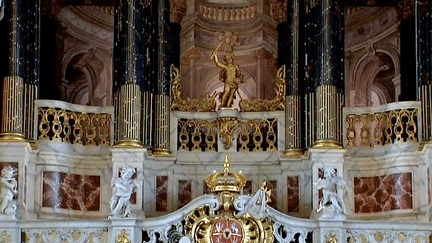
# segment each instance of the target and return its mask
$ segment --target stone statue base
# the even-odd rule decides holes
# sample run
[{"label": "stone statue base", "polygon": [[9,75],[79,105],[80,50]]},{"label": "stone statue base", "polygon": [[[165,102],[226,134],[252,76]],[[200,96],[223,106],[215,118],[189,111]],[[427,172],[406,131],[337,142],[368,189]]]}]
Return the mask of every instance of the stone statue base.
[{"label": "stone statue base", "polygon": [[320,215],[318,219],[321,220],[346,220],[347,218],[347,216],[338,211],[335,211],[333,206],[327,206],[323,208],[322,208],[319,214],[317,215]]},{"label": "stone statue base", "polygon": [[0,214],[0,222],[3,221],[13,221],[17,220],[14,214]]}]

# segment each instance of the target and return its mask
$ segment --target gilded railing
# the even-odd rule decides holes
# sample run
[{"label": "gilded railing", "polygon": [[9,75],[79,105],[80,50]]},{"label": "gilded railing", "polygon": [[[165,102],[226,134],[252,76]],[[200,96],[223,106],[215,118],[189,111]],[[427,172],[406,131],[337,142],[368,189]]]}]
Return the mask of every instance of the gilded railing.
[{"label": "gilded railing", "polygon": [[59,101],[36,100],[36,104],[38,116],[37,127],[37,136],[38,140],[53,140],[72,144],[81,145],[108,146],[112,145],[113,115],[113,107],[95,107],[76,105]]},{"label": "gilded railing", "polygon": [[345,143],[347,148],[374,147],[397,143],[412,142],[419,142],[419,128],[420,102],[398,102],[376,107],[351,108],[347,107],[344,110],[346,124],[345,125]]},{"label": "gilded railing", "polygon": [[217,133],[218,127],[217,120],[209,120],[187,119],[178,119],[178,142],[179,140],[178,149],[180,151],[200,151],[207,152],[218,151],[217,142]]},{"label": "gilded railing", "polygon": [[246,152],[247,151],[255,152],[268,151],[277,151],[278,149],[278,121],[281,117],[261,117],[257,116],[235,117],[227,117],[219,118],[209,112],[209,116],[205,116],[197,118],[192,116],[187,117],[176,117],[177,121],[177,136],[176,138],[178,151],[211,152],[216,152],[224,150],[230,150]]},{"label": "gilded railing", "polygon": [[241,121],[239,122],[238,141],[237,151],[277,151],[277,119],[269,119],[249,120]]}]

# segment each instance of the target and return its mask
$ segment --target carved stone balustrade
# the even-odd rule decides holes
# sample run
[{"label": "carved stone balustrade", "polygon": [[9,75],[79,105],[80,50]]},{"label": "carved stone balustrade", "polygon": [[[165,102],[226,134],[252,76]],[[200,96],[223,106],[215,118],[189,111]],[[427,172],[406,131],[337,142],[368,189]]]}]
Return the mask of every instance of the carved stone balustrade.
[{"label": "carved stone balustrade", "polygon": [[107,107],[85,106],[72,104],[60,101],[46,100],[37,100],[35,101],[38,118],[35,125],[37,134],[36,136],[38,140],[50,140],[79,145],[109,146],[112,144],[113,124],[114,111],[113,107]]},{"label": "carved stone balustrade", "polygon": [[343,111],[345,120],[344,130],[345,136],[344,142],[347,148],[358,148],[377,147],[390,144],[401,143],[418,142],[421,127],[420,122],[420,102],[411,101],[409,102],[402,102],[392,103],[376,107],[345,107]]}]

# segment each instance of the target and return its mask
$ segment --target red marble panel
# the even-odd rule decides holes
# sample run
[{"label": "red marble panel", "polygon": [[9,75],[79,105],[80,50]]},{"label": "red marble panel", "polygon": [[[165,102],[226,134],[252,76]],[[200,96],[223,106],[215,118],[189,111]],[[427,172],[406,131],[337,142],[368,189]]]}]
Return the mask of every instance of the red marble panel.
[{"label": "red marble panel", "polygon": [[267,181],[267,186],[270,190],[271,188],[271,201],[268,205],[274,208],[276,208],[277,204],[277,181],[273,181],[275,180],[271,181]]},{"label": "red marble panel", "polygon": [[156,179],[156,211],[167,211],[168,209],[168,176],[157,176]]},{"label": "red marble panel", "polygon": [[43,171],[43,184],[42,207],[49,207],[85,211],[99,211],[100,207],[100,176],[72,174],[60,172]]},{"label": "red marble panel", "polygon": [[411,173],[400,173],[396,174],[370,177],[354,177],[354,189],[355,213],[365,213],[380,212],[401,209],[413,209],[412,194],[412,177]]},{"label": "red marble panel", "polygon": [[288,212],[299,212],[299,177],[297,176],[288,176],[287,184],[288,188],[288,194],[287,192],[288,199],[287,197],[288,203]]},{"label": "red marble panel", "polygon": [[204,181],[203,184],[203,194],[212,194],[211,188],[207,185],[206,181]]},{"label": "red marble panel", "polygon": [[244,187],[243,188],[243,194],[246,195],[252,195],[252,181],[248,180],[247,180]]},{"label": "red marble panel", "polygon": [[178,185],[178,208],[182,208],[184,206],[192,200],[192,180],[179,180]]}]

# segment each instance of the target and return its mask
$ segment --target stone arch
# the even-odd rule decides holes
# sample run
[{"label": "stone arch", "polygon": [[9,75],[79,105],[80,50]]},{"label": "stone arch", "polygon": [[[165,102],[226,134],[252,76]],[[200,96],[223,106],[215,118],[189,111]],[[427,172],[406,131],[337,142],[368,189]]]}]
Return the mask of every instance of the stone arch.
[{"label": "stone arch", "polygon": [[[354,94],[349,101],[350,106],[367,106],[371,105],[371,93],[377,75],[383,70],[392,69],[394,73],[394,77],[396,78],[400,76],[400,56],[398,51],[395,46],[387,44],[387,45],[378,43],[378,44],[369,45],[366,52],[363,55],[357,62],[350,78],[352,83],[347,85],[347,87],[351,87],[352,90],[348,90],[348,93]],[[397,93],[393,97],[392,101],[397,100]],[[383,62],[382,57],[387,60]]]}]

